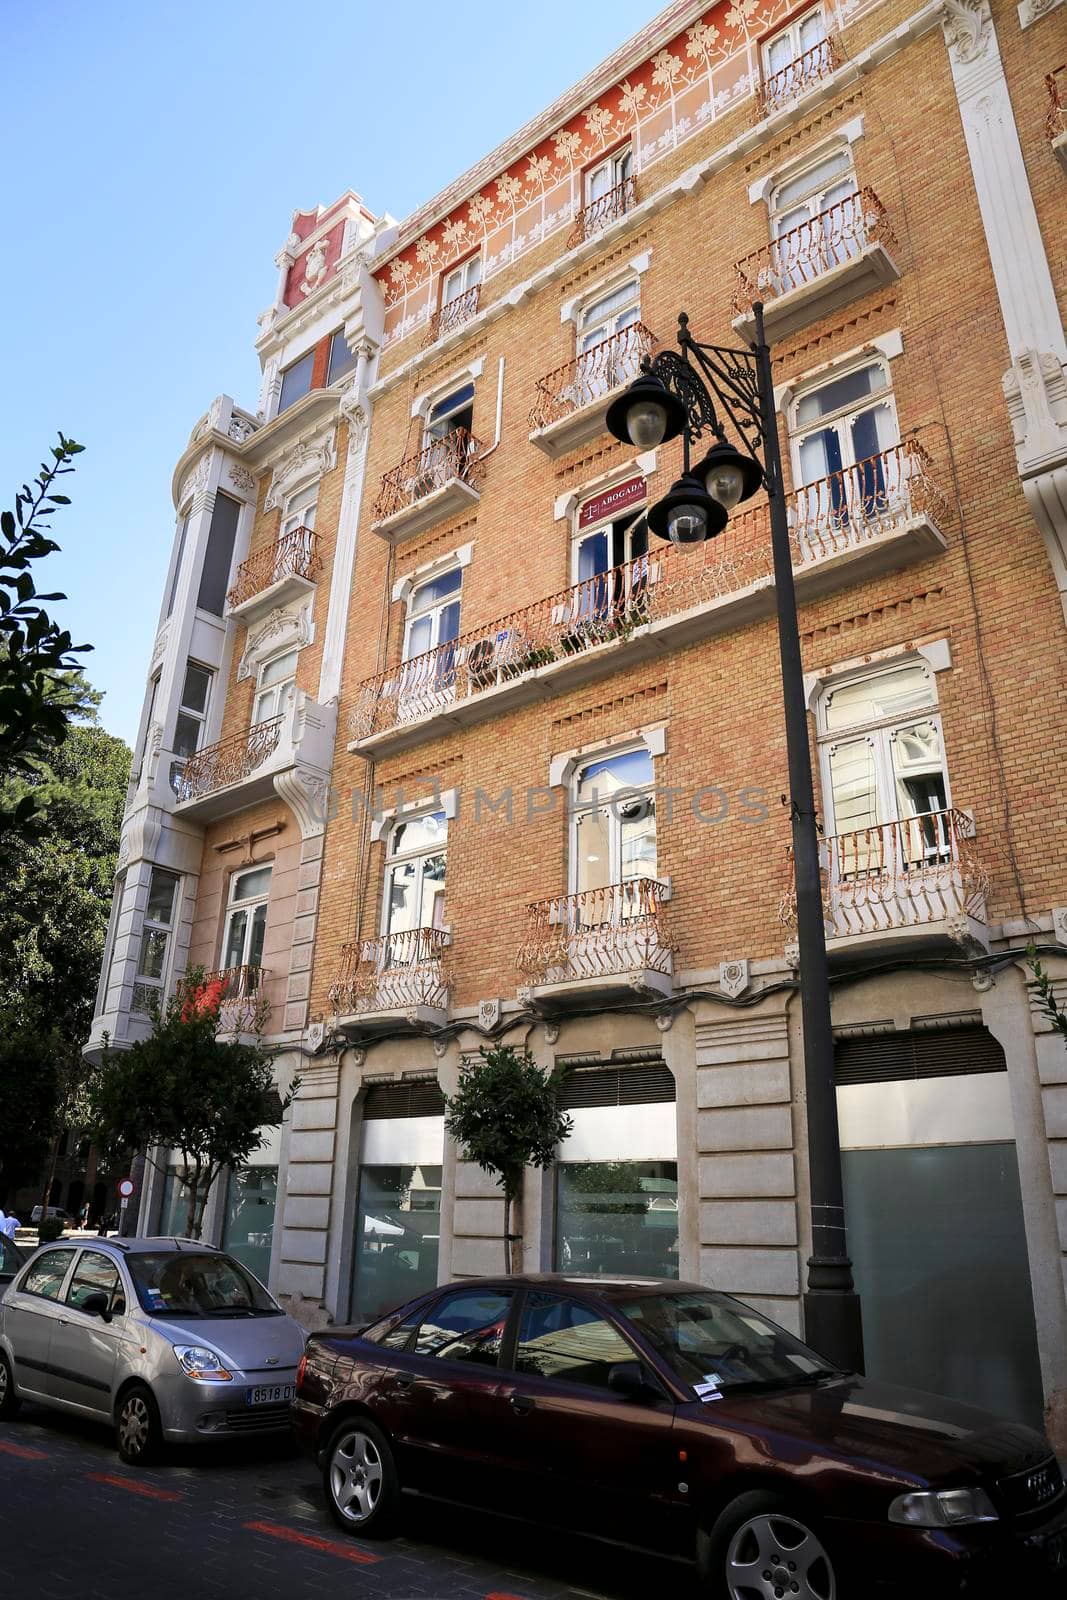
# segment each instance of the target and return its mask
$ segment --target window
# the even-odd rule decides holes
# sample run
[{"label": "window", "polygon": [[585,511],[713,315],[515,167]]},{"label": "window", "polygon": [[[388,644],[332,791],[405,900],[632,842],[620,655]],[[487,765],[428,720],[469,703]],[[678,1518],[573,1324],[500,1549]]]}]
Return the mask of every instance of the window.
[{"label": "window", "polygon": [[863,244],[863,216],[850,146],[824,156],[818,163],[779,185],[772,195],[769,209],[773,244],[771,281],[766,285],[767,291],[780,296],[857,254]]},{"label": "window", "polygon": [[543,1292],[528,1293],[524,1307],[515,1358],[516,1371],[550,1379],[606,1389],[611,1365],[638,1359],[637,1352],[614,1326],[595,1310],[574,1301]]},{"label": "window", "polygon": [[[459,637],[460,595],[462,583],[462,568],[456,567],[415,587],[409,597],[403,659],[407,661],[455,641]],[[454,663],[454,651],[442,650],[436,667],[450,674]]]},{"label": "window", "polygon": [[511,1303],[511,1291],[465,1289],[446,1294],[429,1308],[415,1337],[414,1353],[490,1366],[497,1366],[504,1329]]},{"label": "window", "polygon": [[231,1171],[228,1178],[225,1216],[221,1246],[265,1283],[269,1276],[271,1248],[276,1208],[278,1168],[273,1166],[250,1166],[238,1171]]},{"label": "window", "polygon": [[96,1251],[88,1250],[82,1252],[66,1295],[66,1302],[79,1310],[88,1296],[97,1293],[106,1293],[109,1309],[114,1314],[120,1314],[125,1311],[125,1297],[116,1266],[109,1258]]},{"label": "window", "polygon": [[74,1254],[70,1249],[48,1251],[37,1257],[26,1273],[19,1286],[22,1291],[56,1301],[60,1300],[61,1290]]},{"label": "window", "polygon": [[175,731],[174,744],[174,753],[184,761],[194,755],[201,746],[207,716],[212,676],[211,669],[189,661],[186,670]]},{"label": "window", "polygon": [[327,380],[327,384],[331,385],[352,370],[357,364],[357,357],[350,348],[345,337],[343,329],[338,329],[332,335],[330,341]]},{"label": "window", "polygon": [[171,1164],[164,1177],[159,1230],[160,1236],[180,1238],[188,1236],[192,1201],[192,1188],[182,1164]]},{"label": "window", "polygon": [[174,919],[176,895],[179,879],[177,875],[153,866],[150,876],[148,898],[144,914],[136,980],[133,989],[132,1010],[147,1011],[161,1000],[166,979],[170,940]]},{"label": "window", "polygon": [[390,836],[387,863],[384,919],[386,935],[444,927],[447,820],[442,810],[396,824]]},{"label": "window", "polygon": [[673,1161],[614,1161],[561,1162],[556,1169],[556,1266],[559,1271],[665,1277],[678,1276],[678,1231],[677,1164]]},{"label": "window", "polygon": [[264,661],[258,669],[256,694],[253,704],[252,723],[257,724],[281,715],[286,705],[287,693],[295,683],[299,650],[294,649]]},{"label": "window", "polygon": [[834,854],[834,873],[839,879],[866,875],[881,868],[890,856],[905,868],[947,861],[951,844],[947,812],[949,797],[934,674],[925,660],[894,665],[864,677],[848,680],[824,692],[818,705],[819,739],[828,814],[828,832],[839,838]]},{"label": "window", "polygon": [[647,619],[648,587],[652,577],[648,554],[648,533],[644,509],[618,520],[583,526],[584,507],[578,517],[578,531],[573,541],[572,576],[578,594],[572,598],[574,644],[595,643],[609,637],[615,624],[635,625]]},{"label": "window", "polygon": [[272,868],[266,866],[235,874],[231,880],[223,948],[223,966],[225,970],[247,967],[258,969],[262,966],[263,947]]},{"label": "window", "polygon": [[426,418],[424,444],[428,446],[435,442],[447,439],[449,435],[461,429],[471,432],[473,420],[474,383],[468,383],[439,400],[431,407]]},{"label": "window", "polygon": [[197,600],[198,607],[216,616],[223,616],[228,589],[241,503],[220,491],[215,498]]},{"label": "window", "polygon": [[587,239],[624,214],[634,204],[633,171],[633,153],[631,145],[626,145],[586,170],[583,183],[583,198],[582,233]]},{"label": "window", "polygon": [[[442,274],[441,280],[440,303],[442,311],[480,284],[482,272],[482,259],[479,251]],[[446,331],[443,325],[441,332]]]},{"label": "window", "polygon": [[640,284],[638,279],[633,279],[592,302],[583,309],[578,323],[575,404],[581,406],[605,395],[615,388],[629,382],[637,375],[641,351],[637,336],[626,332],[640,321]]},{"label": "window", "polygon": [[797,514],[802,527],[806,521],[844,525],[852,518],[868,520],[896,503],[904,487],[905,463],[898,453],[891,453],[900,438],[886,363],[878,359],[804,392],[795,403],[791,438],[795,483],[808,492],[798,497]]},{"label": "window", "polygon": [[291,495],[287,501],[279,532],[282,539],[300,529],[314,530],[317,504],[318,484],[315,483]]},{"label": "window", "polygon": [[277,413],[281,413],[310,391],[314,364],[314,348],[283,371]]},{"label": "window", "polygon": [[763,98],[768,111],[796,96],[826,72],[831,64],[831,58],[825,20],[820,6],[802,15],[763,45]]},{"label": "window", "polygon": [[182,519],[170,588],[169,587],[166,615],[169,618],[173,611],[178,586],[181,574],[189,522],[190,519],[188,515]]},{"label": "window", "polygon": [[[647,748],[612,755],[580,767],[574,777],[572,816],[572,876],[575,893],[582,894],[656,876],[656,829],[653,763]],[[623,895],[615,914],[637,915],[642,908],[638,896]],[[604,921],[612,909],[602,895],[594,898],[590,915]]]}]

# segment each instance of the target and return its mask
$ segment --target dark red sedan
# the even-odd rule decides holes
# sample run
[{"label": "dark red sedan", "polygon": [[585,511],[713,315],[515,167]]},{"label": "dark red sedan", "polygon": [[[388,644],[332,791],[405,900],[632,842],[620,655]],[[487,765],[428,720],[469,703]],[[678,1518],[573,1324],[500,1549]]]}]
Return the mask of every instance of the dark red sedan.
[{"label": "dark red sedan", "polygon": [[836,1371],[792,1336],[732,1297],[684,1283],[543,1275],[472,1281],[436,1289],[362,1331],[338,1330],[312,1336],[298,1374],[294,1418],[300,1440],[319,1459],[329,1509],[341,1528],[369,1538],[394,1528],[404,1492],[436,1497],[699,1562],[715,1600],[859,1600],[868,1595],[1053,1595],[1067,1574],[1067,1489],[1046,1439],[1033,1430],[950,1400]]}]

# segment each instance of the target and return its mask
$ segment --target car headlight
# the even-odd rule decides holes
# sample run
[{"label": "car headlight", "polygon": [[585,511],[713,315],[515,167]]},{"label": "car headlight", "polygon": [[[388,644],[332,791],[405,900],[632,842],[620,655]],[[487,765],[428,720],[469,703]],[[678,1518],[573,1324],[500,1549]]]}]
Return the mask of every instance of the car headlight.
[{"label": "car headlight", "polygon": [[936,1491],[913,1492],[900,1496],[893,1501],[889,1509],[889,1520],[895,1523],[927,1528],[941,1528],[999,1520],[998,1513],[984,1490],[979,1487]]},{"label": "car headlight", "polygon": [[175,1354],[184,1372],[191,1378],[203,1381],[216,1382],[232,1381],[232,1373],[224,1367],[219,1356],[209,1348],[193,1345],[174,1346]]}]

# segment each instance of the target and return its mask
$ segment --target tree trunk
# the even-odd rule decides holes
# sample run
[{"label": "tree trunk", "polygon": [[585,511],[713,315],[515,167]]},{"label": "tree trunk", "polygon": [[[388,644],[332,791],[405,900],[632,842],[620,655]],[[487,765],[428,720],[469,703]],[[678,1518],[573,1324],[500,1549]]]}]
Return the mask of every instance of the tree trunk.
[{"label": "tree trunk", "polygon": [[46,1177],[41,1197],[41,1223],[46,1222],[48,1215],[48,1208],[51,1202],[51,1192],[58,1163],[59,1145],[62,1131],[60,1128],[54,1136],[51,1145]]},{"label": "tree trunk", "polygon": [[201,1172],[198,1167],[195,1187],[191,1198],[189,1231],[191,1238],[199,1241],[202,1235],[203,1219],[211,1189],[218,1171],[210,1166],[206,1172]]},{"label": "tree trunk", "polygon": [[511,1258],[510,1243],[512,1200],[509,1192],[505,1188],[504,1201],[504,1234],[503,1238],[505,1263],[505,1273],[509,1273],[511,1269]]},{"label": "tree trunk", "polygon": [[521,1181],[520,1185],[510,1200],[508,1210],[509,1218],[508,1231],[509,1235],[508,1270],[512,1273],[522,1273],[523,1223],[523,1199]]}]

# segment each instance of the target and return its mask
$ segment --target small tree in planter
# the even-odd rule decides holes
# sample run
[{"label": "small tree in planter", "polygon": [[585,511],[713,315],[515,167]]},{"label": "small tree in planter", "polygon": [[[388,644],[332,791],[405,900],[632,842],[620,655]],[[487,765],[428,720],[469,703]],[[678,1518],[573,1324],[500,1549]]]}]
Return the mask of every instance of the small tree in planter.
[{"label": "small tree in planter", "polygon": [[461,1069],[457,1094],[446,1101],[446,1128],[461,1148],[463,1159],[476,1163],[500,1183],[505,1201],[504,1237],[505,1271],[521,1271],[522,1190],[525,1167],[545,1168],[553,1164],[558,1144],[572,1131],[572,1119],[558,1108],[557,1090],[565,1069],[557,1068],[547,1076],[527,1051],[503,1045],[480,1050],[480,1061],[466,1063]]},{"label": "small tree in planter", "polygon": [[292,1080],[283,1098],[275,1090],[271,1056],[260,1041],[266,1003],[241,1016],[239,1025],[254,1034],[253,1042],[224,1030],[225,983],[193,968],[152,1017],[152,1034],[120,1052],[105,1045],[103,1060],[90,1088],[92,1134],[106,1150],[162,1147],[182,1152],[190,1194],[189,1234],[200,1238],[206,1204],[212,1185],[224,1169],[242,1167],[261,1142],[260,1127],[277,1125],[297,1092],[299,1079]]}]

